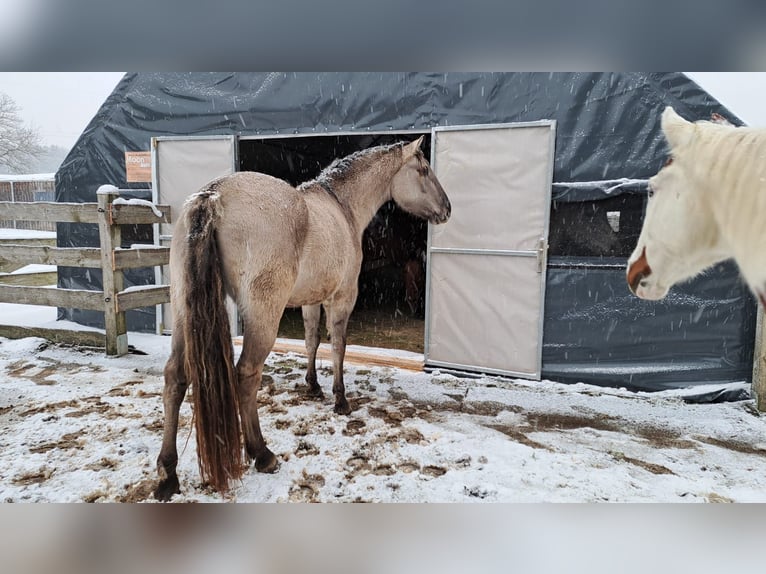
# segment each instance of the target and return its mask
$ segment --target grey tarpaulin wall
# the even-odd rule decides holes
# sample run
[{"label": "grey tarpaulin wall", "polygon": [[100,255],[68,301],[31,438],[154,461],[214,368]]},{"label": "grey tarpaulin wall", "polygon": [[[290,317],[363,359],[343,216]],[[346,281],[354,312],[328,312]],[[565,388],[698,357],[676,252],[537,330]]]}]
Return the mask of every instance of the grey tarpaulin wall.
[{"label": "grey tarpaulin wall", "polygon": [[[715,111],[739,126],[742,122],[682,73],[232,73],[128,73],[124,77],[84,131],[56,174],[56,199],[63,202],[94,201],[96,188],[105,183],[133,189],[134,197],[150,199],[149,186],[125,182],[124,151],[148,150],[153,136],[213,135],[230,134],[245,136],[384,132],[405,130],[422,131],[438,126],[557,120],[553,199],[559,205],[608,200],[632,194],[642,199],[646,189],[640,182],[657,172],[667,151],[658,126],[660,111],[669,104],[688,119],[707,119]],[[655,389],[714,381],[749,380],[756,308],[731,265],[720,266],[690,285],[677,289],[665,303],[649,303],[630,297],[624,283],[623,258],[590,258],[574,251],[565,257],[550,257],[546,293],[543,362],[543,377]],[[97,246],[97,227],[83,224],[58,224],[58,246]],[[97,270],[59,268],[60,288],[99,288],[102,280]],[[129,312],[129,329],[152,331],[155,326],[154,310]],[[100,325],[103,316],[95,312],[61,309],[59,316],[90,325]],[[123,243],[151,242],[151,230],[147,225],[124,229]],[[126,286],[153,283],[155,274],[148,269],[126,274]],[[568,223],[551,221],[551,231]]]}]

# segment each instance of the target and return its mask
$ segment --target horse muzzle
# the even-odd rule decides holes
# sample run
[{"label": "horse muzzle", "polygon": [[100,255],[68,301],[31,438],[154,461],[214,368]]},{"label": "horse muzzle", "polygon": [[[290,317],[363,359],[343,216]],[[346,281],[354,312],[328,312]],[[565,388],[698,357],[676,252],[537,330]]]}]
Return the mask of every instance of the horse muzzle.
[{"label": "horse muzzle", "polygon": [[639,294],[638,289],[644,279],[645,280],[650,275],[652,271],[648,263],[646,256],[646,248],[644,247],[639,258],[628,266],[626,273],[626,277],[629,288],[633,294],[643,298],[646,298],[644,294]]},{"label": "horse muzzle", "polygon": [[449,219],[451,215],[451,205],[448,200],[445,208],[439,212],[435,213],[429,218],[429,222],[433,224],[441,224],[446,223]]}]

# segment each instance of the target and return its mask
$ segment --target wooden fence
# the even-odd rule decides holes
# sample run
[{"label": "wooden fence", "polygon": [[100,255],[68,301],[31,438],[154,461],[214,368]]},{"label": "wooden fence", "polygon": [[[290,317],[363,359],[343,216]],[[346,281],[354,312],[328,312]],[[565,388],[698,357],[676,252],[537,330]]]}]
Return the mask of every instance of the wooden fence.
[{"label": "wooden fence", "polygon": [[[123,273],[125,269],[166,265],[169,260],[169,248],[152,246],[127,249],[121,249],[121,225],[170,223],[170,206],[137,204],[118,200],[119,190],[111,186],[103,186],[97,193],[98,203],[22,203],[0,202],[0,219],[4,219],[98,224],[101,248],[62,248],[46,246],[4,245],[0,249],[0,259],[16,262],[58,265],[74,267],[101,268],[103,275],[103,291],[5,285],[0,285],[0,303],[40,305],[104,311],[105,317],[105,348],[108,355],[125,355],[128,351],[128,345],[125,312],[131,309],[152,306],[169,302],[169,285],[153,285],[124,290]],[[60,341],[82,342],[82,332],[42,330],[36,334]],[[0,334],[7,336],[30,336],[36,333],[27,329],[1,325]]]},{"label": "wooden fence", "polygon": [[[53,201],[55,193],[54,177],[51,173],[49,177],[29,176],[0,176],[0,202],[22,202]],[[7,228],[52,231],[56,230],[56,222],[42,221],[27,221],[5,220],[0,216],[0,228]]]}]

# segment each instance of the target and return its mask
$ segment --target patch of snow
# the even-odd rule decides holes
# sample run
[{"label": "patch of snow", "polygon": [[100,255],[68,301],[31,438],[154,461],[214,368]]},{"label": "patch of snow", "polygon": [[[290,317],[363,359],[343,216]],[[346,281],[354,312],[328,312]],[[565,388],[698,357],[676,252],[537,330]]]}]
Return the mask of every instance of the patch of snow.
[{"label": "patch of snow", "polygon": [[0,239],[10,240],[21,239],[55,239],[57,236],[56,232],[21,229],[0,228]]},{"label": "patch of snow", "polygon": [[50,181],[55,181],[55,173],[40,173],[36,174],[0,174],[0,182],[27,182]]},{"label": "patch of snow", "polygon": [[152,284],[150,285],[137,285],[126,288],[121,291],[122,293],[126,293],[144,291],[151,290],[161,286],[159,285]]},{"label": "patch of snow", "polygon": [[[346,389],[353,411],[348,417],[333,414],[331,361],[318,361],[318,378],[326,397],[315,401],[304,396],[306,359],[301,355],[272,353],[266,361],[267,380],[259,393],[259,414],[266,442],[281,461],[276,474],[260,474],[250,469],[227,496],[213,494],[200,483],[189,402],[183,402],[178,436],[181,491],[174,501],[349,501],[428,502],[753,501],[766,502],[762,479],[766,471],[766,418],[753,412],[752,401],[716,404],[685,404],[681,392],[633,393],[620,389],[487,377],[464,379],[445,373],[419,373],[384,367],[345,366]],[[156,478],[155,460],[162,440],[162,369],[169,355],[171,337],[129,333],[130,344],[147,354],[108,358],[98,351],[51,345],[40,339],[0,340],[0,423],[4,429],[0,454],[0,501],[148,500]]]},{"label": "patch of snow", "polygon": [[0,272],[0,275],[21,275],[39,273],[48,273],[57,271],[57,265],[30,264],[10,273],[6,273]]},{"label": "patch of snow", "polygon": [[132,199],[118,198],[113,201],[113,205],[138,205],[147,207],[151,208],[153,212],[156,217],[161,218],[163,215],[161,211],[151,201],[134,198]]}]

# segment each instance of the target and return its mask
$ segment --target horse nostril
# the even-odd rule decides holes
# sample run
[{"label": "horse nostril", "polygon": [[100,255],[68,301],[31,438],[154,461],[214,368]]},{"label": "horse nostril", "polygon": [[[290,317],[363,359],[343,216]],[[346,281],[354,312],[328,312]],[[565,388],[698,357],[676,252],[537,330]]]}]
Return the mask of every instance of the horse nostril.
[{"label": "horse nostril", "polygon": [[637,272],[633,277],[629,278],[629,287],[631,291],[635,294],[639,286],[644,287],[648,284],[645,280],[647,275],[641,272]]},{"label": "horse nostril", "polygon": [[646,256],[646,249],[644,246],[640,257],[627,269],[627,282],[631,291],[635,294],[639,285],[645,287],[647,283],[644,280],[650,275],[652,271],[648,263]]}]

